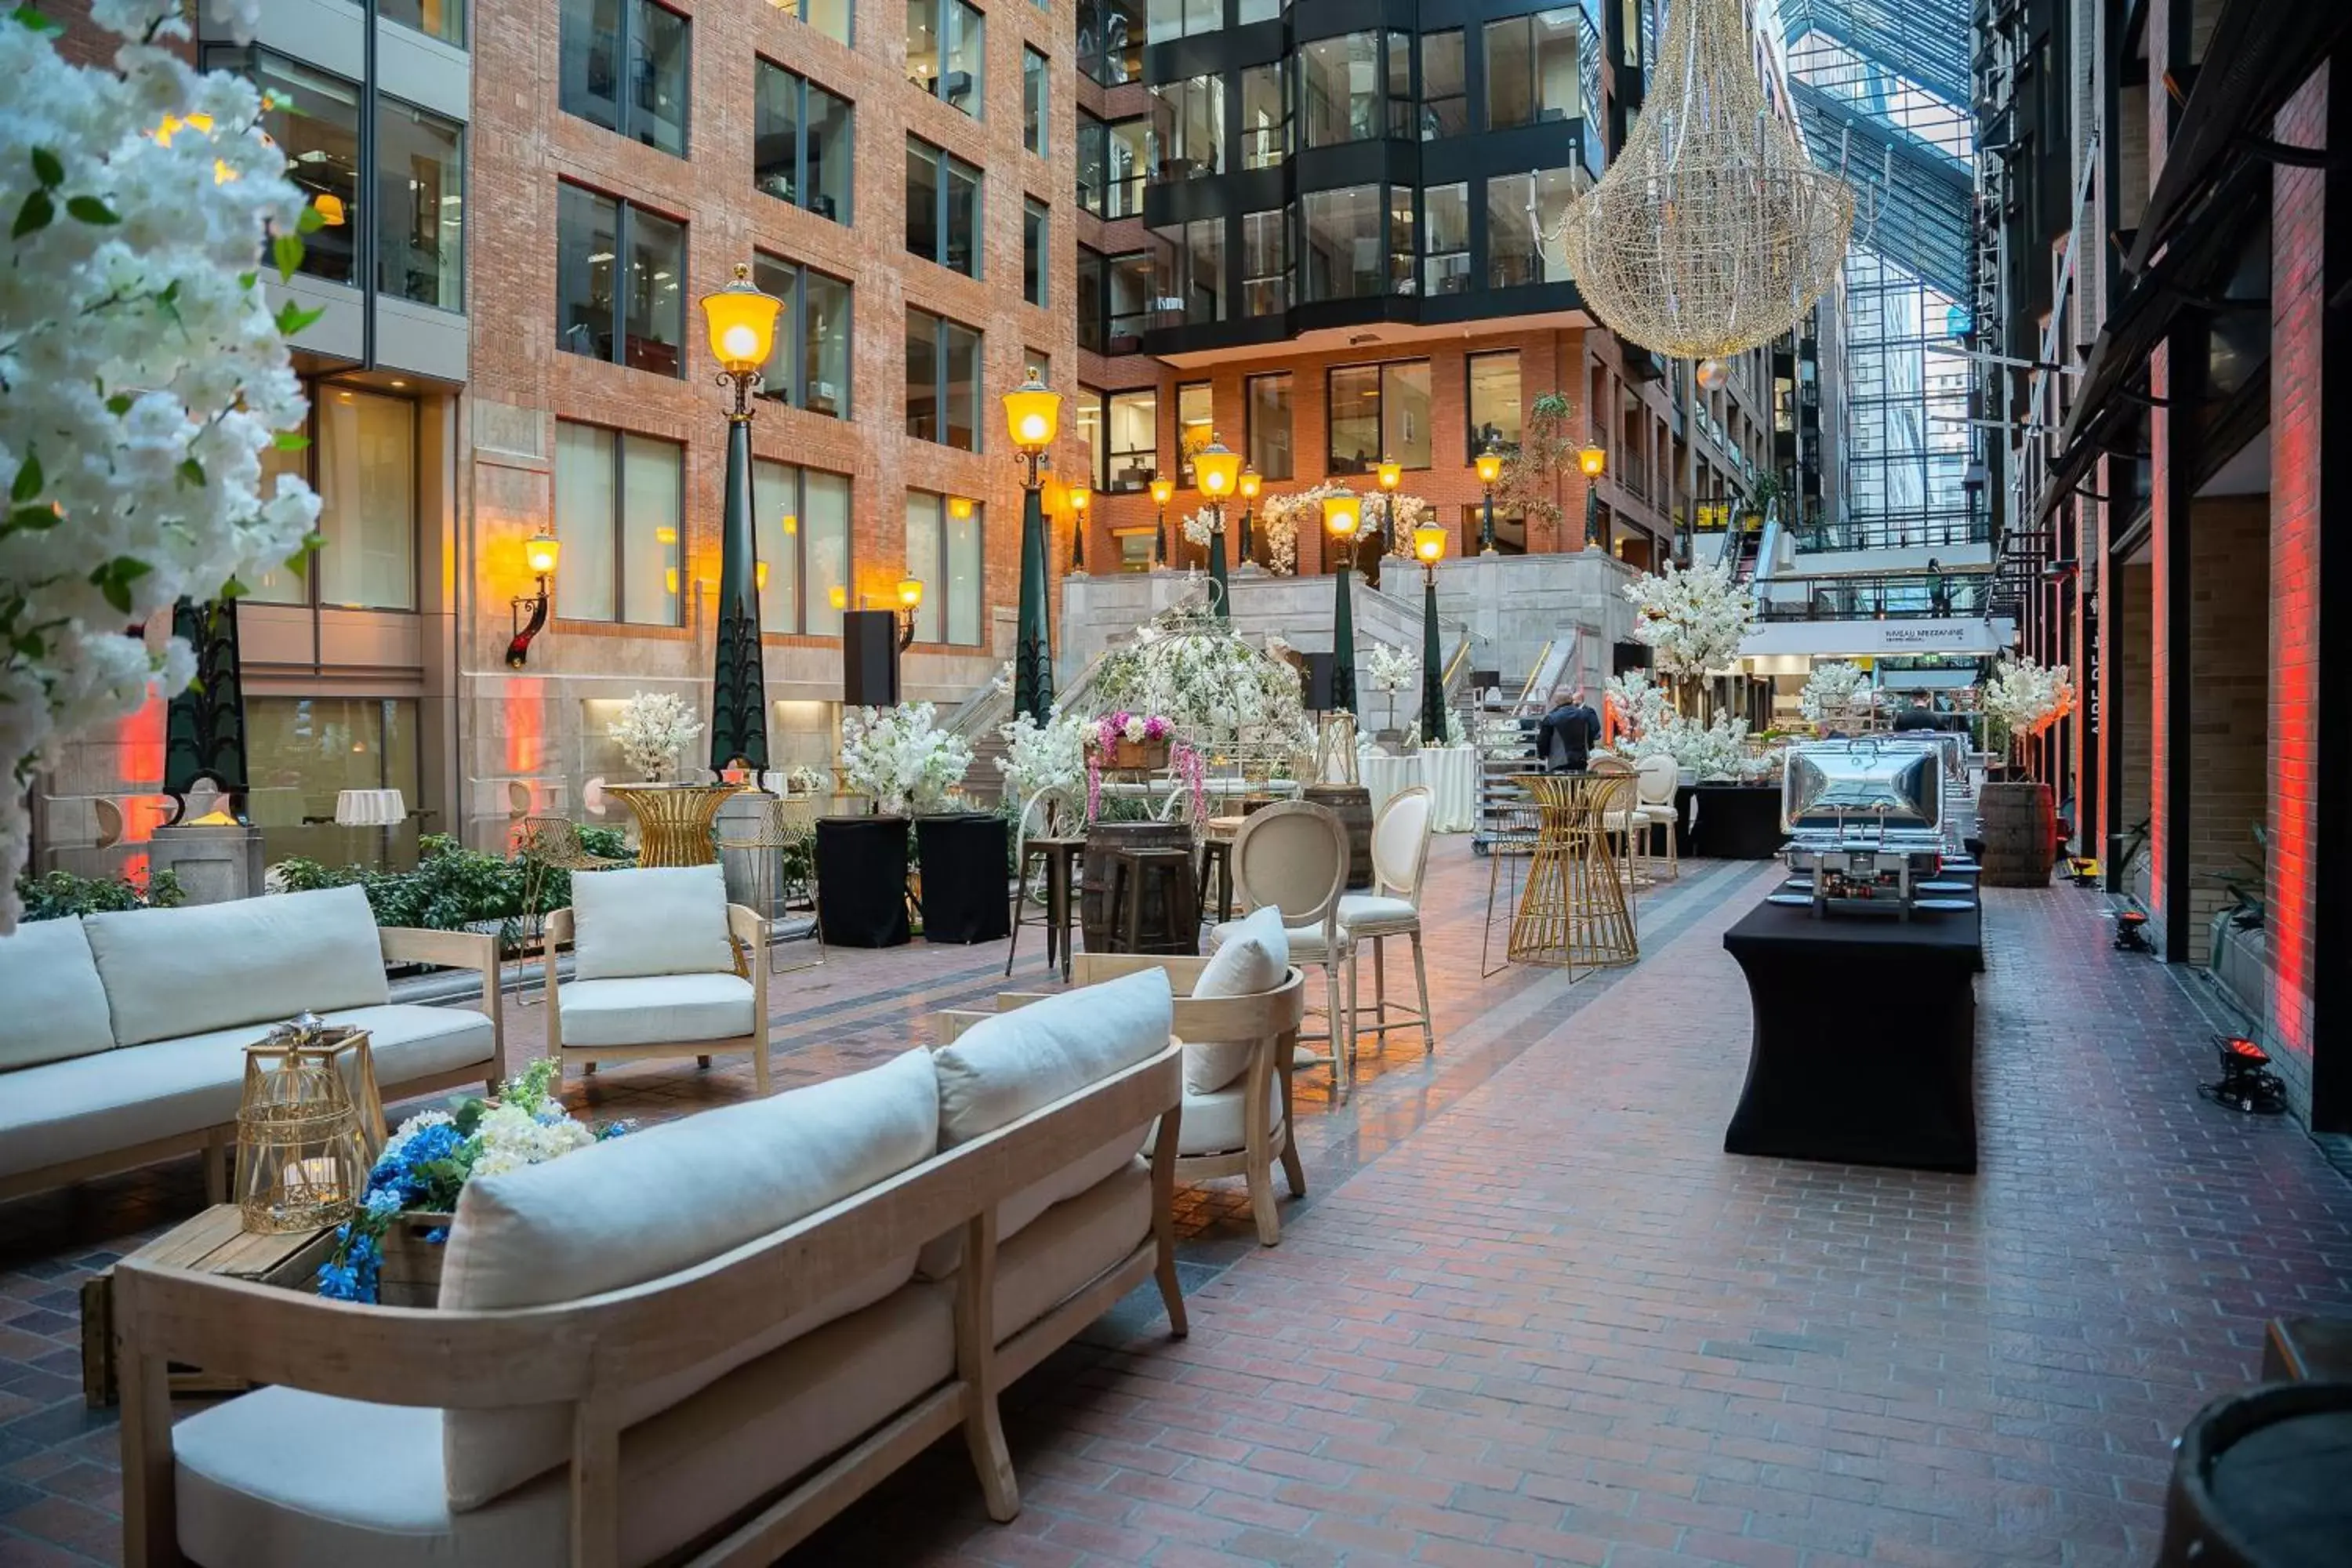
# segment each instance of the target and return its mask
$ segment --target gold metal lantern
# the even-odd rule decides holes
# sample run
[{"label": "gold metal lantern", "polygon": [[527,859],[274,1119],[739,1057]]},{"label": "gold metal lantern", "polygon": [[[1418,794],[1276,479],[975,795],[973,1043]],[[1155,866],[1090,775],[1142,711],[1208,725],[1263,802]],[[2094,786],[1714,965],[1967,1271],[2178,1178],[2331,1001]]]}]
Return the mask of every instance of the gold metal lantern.
[{"label": "gold metal lantern", "polygon": [[[352,1047],[340,1032],[331,1037],[316,1017],[306,1014],[248,1047],[237,1123],[236,1193],[245,1231],[277,1235],[320,1229],[351,1219],[364,1187],[371,1162],[362,1116],[344,1079],[344,1056]],[[373,1089],[372,1066],[364,1081]]]}]

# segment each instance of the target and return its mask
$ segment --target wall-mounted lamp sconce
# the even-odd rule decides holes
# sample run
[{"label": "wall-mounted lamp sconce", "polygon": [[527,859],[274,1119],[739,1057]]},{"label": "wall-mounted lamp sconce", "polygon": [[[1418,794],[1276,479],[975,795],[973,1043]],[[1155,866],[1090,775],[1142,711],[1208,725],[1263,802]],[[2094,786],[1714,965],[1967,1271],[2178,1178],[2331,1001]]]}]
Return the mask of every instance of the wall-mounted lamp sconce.
[{"label": "wall-mounted lamp sconce", "polygon": [[529,622],[514,627],[505,659],[510,668],[524,668],[531,641],[544,629],[551,602],[550,581],[558,567],[562,543],[544,525],[539,532],[525,542],[524,552],[527,568],[536,576],[537,593],[510,600],[510,626],[520,619],[526,605],[530,611]]},{"label": "wall-mounted lamp sconce", "polygon": [[921,579],[911,576],[900,578],[896,588],[899,608],[900,634],[899,647],[904,651],[915,639],[916,617],[923,597],[924,584]]}]

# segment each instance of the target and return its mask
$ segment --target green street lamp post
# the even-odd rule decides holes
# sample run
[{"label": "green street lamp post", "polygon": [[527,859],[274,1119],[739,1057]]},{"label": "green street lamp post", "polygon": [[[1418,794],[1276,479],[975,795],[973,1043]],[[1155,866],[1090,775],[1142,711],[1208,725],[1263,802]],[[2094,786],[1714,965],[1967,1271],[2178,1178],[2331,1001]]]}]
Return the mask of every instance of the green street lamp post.
[{"label": "green street lamp post", "polygon": [[1325,524],[1337,562],[1333,643],[1332,708],[1355,713],[1357,705],[1350,581],[1350,548],[1361,531],[1360,498],[1350,491],[1327,497],[1323,503]]},{"label": "green street lamp post", "polygon": [[[1045,530],[1041,494],[1041,466],[1057,431],[1061,395],[1046,388],[1033,370],[1026,383],[1003,398],[1010,436],[1023,467],[1024,510],[1013,688],[1013,712],[1028,714],[1040,726],[1049,720],[1055,699],[1050,637]],[[1077,510],[1078,549],[1083,550],[1084,512]]]},{"label": "green street lamp post", "polygon": [[753,522],[749,426],[752,418],[751,394],[761,384],[782,301],[759,290],[749,280],[749,267],[738,263],[731,283],[701,300],[709,346],[720,367],[719,384],[731,389],[721,542],[722,548],[710,734],[710,767],[716,774],[740,765],[763,771],[769,764],[761,646],[758,552]]},{"label": "green street lamp post", "polygon": [[1221,618],[1229,618],[1227,567],[1225,551],[1223,510],[1225,498],[1234,492],[1239,478],[1240,456],[1225,447],[1213,432],[1209,445],[1195,455],[1193,463],[1197,483],[1211,510],[1209,563],[1213,611]]},{"label": "green street lamp post", "polygon": [[1414,553],[1421,563],[1424,573],[1423,643],[1422,664],[1422,732],[1423,745],[1444,745],[1446,738],[1443,719],[1444,701],[1437,595],[1436,567],[1445,550],[1446,530],[1441,525],[1428,522],[1413,530]]}]

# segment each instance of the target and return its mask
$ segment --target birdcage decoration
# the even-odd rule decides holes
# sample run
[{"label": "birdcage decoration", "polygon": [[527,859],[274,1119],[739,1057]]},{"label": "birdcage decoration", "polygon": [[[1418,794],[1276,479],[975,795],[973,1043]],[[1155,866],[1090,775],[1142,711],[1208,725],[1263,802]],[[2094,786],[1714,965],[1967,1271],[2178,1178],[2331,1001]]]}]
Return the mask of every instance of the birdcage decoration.
[{"label": "birdcage decoration", "polygon": [[1302,760],[1311,763],[1317,749],[1317,732],[1303,703],[1297,668],[1278,655],[1276,638],[1261,649],[1234,632],[1203,601],[1175,604],[1139,625],[1132,638],[1108,652],[1082,704],[1088,717],[1117,710],[1165,716],[1179,740],[1217,765],[1238,765],[1244,777],[1262,781],[1276,772],[1296,773]]},{"label": "birdcage decoration", "polygon": [[[268,1038],[247,1047],[237,1131],[236,1186],[244,1230],[278,1234],[326,1228],[350,1219],[363,1189],[372,1159],[362,1115],[344,1076],[347,1066],[359,1067],[347,1034],[328,1031],[315,1016],[306,1014],[272,1030]],[[374,1092],[371,1062],[362,1093]]]}]

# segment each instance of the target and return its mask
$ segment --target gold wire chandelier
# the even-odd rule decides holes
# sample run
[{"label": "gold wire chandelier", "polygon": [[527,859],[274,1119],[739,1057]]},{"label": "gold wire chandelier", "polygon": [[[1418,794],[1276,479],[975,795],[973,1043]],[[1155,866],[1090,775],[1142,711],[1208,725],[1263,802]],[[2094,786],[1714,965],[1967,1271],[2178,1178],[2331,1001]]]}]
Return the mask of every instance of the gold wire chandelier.
[{"label": "gold wire chandelier", "polygon": [[1667,35],[1640,121],[1601,180],[1565,211],[1554,234],[1586,304],[1600,320],[1633,342],[1673,358],[1725,358],[1790,331],[1831,282],[1852,237],[1856,197],[1845,180],[1814,167],[1790,125],[1767,105],[1740,0],[1677,0],[1668,7]]}]

